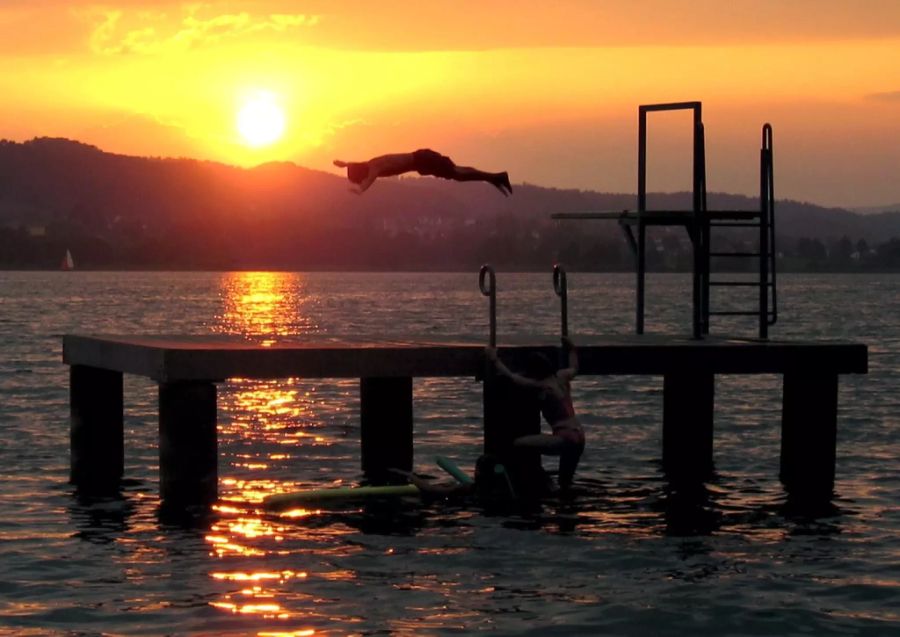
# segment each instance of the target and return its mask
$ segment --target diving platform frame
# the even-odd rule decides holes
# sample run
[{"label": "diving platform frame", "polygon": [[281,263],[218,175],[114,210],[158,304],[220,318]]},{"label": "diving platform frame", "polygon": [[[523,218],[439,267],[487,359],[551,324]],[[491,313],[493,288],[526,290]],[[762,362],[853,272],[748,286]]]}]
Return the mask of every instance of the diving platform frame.
[{"label": "diving platform frame", "polygon": [[[714,210],[707,207],[707,191],[705,137],[701,101],[641,105],[638,109],[638,148],[637,209],[617,211],[577,211],[553,213],[551,217],[558,220],[615,220],[620,224],[635,258],[636,285],[635,332],[643,335],[645,326],[645,284],[647,269],[647,229],[652,226],[682,226],[686,231],[692,247],[692,334],[697,340],[710,333],[711,318],[715,316],[744,316],[757,318],[759,339],[767,339],[769,327],[775,324],[778,316],[775,239],[774,156],[772,126],[767,123],[762,126],[760,155],[759,206],[753,210]],[[648,115],[666,111],[690,111],[692,126],[692,208],[683,210],[648,210],[647,176],[648,150]],[[755,307],[719,310],[711,308],[711,288],[722,289],[733,288],[756,291]],[[748,250],[713,250],[713,228],[722,233],[744,229],[756,230],[756,245]],[[750,260],[756,280],[728,278],[713,280],[713,263],[726,262],[733,265]]]}]

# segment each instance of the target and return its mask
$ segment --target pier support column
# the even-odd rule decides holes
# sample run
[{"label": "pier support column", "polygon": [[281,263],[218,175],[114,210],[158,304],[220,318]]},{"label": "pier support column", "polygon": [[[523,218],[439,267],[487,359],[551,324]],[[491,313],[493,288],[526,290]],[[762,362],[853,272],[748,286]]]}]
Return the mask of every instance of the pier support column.
[{"label": "pier support column", "polygon": [[[529,491],[543,487],[543,475],[541,455],[537,452],[520,449],[513,450],[513,441],[522,436],[541,433],[541,417],[535,389],[517,385],[507,378],[490,373],[484,378],[484,452],[498,458],[510,471],[511,476],[520,486]],[[522,484],[530,480],[537,481],[541,484]]]},{"label": "pier support column", "polygon": [[664,381],[663,432],[662,437],[664,471],[671,480],[705,480],[712,474],[713,466],[714,377],[713,373],[692,373],[676,374],[665,374]]},{"label": "pier support column", "polygon": [[360,379],[361,454],[362,471],[371,484],[383,484],[398,481],[397,476],[393,476],[387,471],[390,467],[411,471],[413,466],[413,398],[411,377],[371,377]]},{"label": "pier support column", "polygon": [[838,379],[836,374],[817,375],[813,373],[784,373],[780,477],[787,491],[793,495],[817,497],[831,497],[834,485],[836,448]]},{"label": "pier support column", "polygon": [[119,372],[73,364],[70,368],[70,481],[75,485],[80,493],[101,495],[113,493],[118,490],[124,469],[123,388],[123,374]]},{"label": "pier support column", "polygon": [[216,385],[211,382],[198,381],[163,383],[159,384],[159,450],[160,496],[164,506],[178,508],[189,506],[213,504],[217,497],[217,428]]}]

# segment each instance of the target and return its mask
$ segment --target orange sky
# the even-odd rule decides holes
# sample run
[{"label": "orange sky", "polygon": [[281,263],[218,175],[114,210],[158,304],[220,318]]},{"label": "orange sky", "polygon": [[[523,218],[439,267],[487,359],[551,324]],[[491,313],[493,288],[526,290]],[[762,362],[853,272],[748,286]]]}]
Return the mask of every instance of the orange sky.
[{"label": "orange sky", "polygon": [[[638,104],[702,99],[707,132],[709,189],[755,194],[760,128],[768,120],[775,128],[777,196],[830,205],[862,206],[900,203],[900,3],[896,0],[732,0],[645,0],[627,3],[598,0],[514,1],[320,1],[98,2],[79,0],[5,0],[0,6],[0,137],[21,141],[43,135],[74,138],[114,152],[158,156],[189,156],[247,165],[278,159],[330,171],[332,158],[354,159],[430,146],[452,156],[459,163],[509,172],[515,182],[633,193],[636,179],[636,114]],[[651,189],[687,189],[687,116],[661,115],[651,121]],[[247,100],[260,93],[270,96],[285,113],[285,135],[275,144],[253,148],[237,133],[236,113]]]}]

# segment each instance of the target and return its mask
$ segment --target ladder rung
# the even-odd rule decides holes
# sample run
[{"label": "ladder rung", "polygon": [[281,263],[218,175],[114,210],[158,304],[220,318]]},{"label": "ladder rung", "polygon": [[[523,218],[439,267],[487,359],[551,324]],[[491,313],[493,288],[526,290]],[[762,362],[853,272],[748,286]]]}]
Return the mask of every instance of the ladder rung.
[{"label": "ladder rung", "polygon": [[767,281],[762,283],[749,281],[711,281],[707,284],[713,286],[753,287],[758,287],[761,285],[771,286],[771,281]]},{"label": "ladder rung", "polygon": [[[710,311],[709,314],[711,316],[759,316],[759,312],[755,311],[724,310],[723,310],[717,312]],[[776,313],[771,311],[766,312],[766,318],[772,316]]]},{"label": "ladder rung", "polygon": [[757,311],[710,311],[708,315],[723,316],[759,316],[760,313]]},{"label": "ladder rung", "polygon": [[762,256],[762,253],[754,252],[713,252],[709,253],[709,257],[757,257]]}]

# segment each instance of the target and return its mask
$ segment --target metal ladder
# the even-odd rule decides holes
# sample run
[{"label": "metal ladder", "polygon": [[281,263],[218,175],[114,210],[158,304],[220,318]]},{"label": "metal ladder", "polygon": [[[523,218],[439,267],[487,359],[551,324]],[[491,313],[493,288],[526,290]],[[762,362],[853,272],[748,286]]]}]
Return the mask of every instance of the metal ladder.
[{"label": "metal ladder", "polygon": [[[768,328],[777,322],[777,300],[775,246],[773,137],[771,125],[767,123],[762,128],[762,138],[760,154],[760,185],[759,212],[755,216],[732,214],[726,211],[708,213],[702,242],[704,265],[702,316],[702,332],[708,335],[710,327],[710,316],[758,316],[759,336],[762,340],[768,337]],[[711,251],[711,229],[715,227],[722,228],[759,228],[758,246],[756,251]],[[710,309],[710,287],[756,288],[758,292],[758,308],[751,310],[714,311]],[[741,280],[711,280],[711,258],[740,259],[758,259],[758,277],[757,281]],[[706,202],[705,173],[704,169],[702,196],[704,210]],[[700,133],[701,157],[703,154],[703,131],[700,123]]]}]

